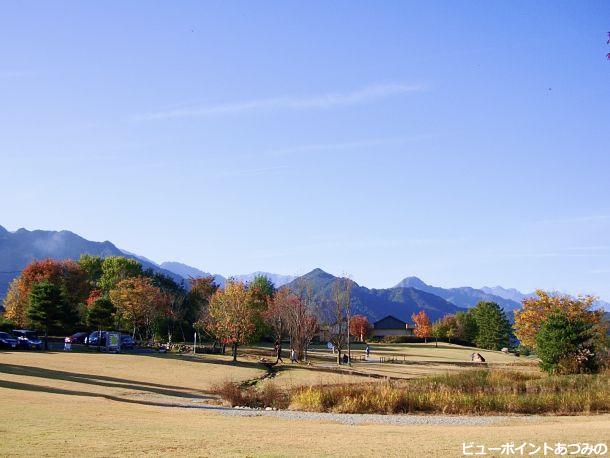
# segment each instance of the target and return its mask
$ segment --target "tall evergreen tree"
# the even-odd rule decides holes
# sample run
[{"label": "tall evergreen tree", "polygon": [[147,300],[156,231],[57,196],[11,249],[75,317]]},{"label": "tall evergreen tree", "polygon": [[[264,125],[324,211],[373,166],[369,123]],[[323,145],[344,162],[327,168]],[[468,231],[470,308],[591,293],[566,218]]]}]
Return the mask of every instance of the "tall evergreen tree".
[{"label": "tall evergreen tree", "polygon": [[504,347],[508,347],[511,333],[511,326],[502,308],[495,302],[480,301],[472,310],[473,315],[477,326],[477,333],[475,342],[478,347],[493,350],[499,350]]},{"label": "tall evergreen tree", "polygon": [[44,340],[45,350],[48,350],[48,333],[50,329],[61,326],[66,319],[66,312],[67,304],[64,295],[59,287],[46,280],[34,284],[31,289],[29,297],[29,307],[27,311],[27,315],[30,322],[36,327],[44,329]]},{"label": "tall evergreen tree", "polygon": [[558,310],[550,314],[547,319],[543,321],[536,336],[536,354],[541,359],[540,367],[547,372],[571,373],[594,372],[598,369],[596,355],[594,325],[580,317],[572,318],[564,311]]}]

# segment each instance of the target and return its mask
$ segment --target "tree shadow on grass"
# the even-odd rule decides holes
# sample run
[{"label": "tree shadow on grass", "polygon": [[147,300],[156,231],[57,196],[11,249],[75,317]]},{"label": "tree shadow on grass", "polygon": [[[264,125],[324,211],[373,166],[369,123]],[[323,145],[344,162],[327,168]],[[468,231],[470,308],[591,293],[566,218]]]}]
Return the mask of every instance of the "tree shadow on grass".
[{"label": "tree shadow on grass", "polygon": [[[98,375],[85,374],[54,370],[37,367],[0,363],[0,374],[4,373],[8,374],[46,379],[51,379],[104,387],[126,389],[147,392],[156,394],[183,398],[200,399],[209,399],[210,391],[183,388],[185,387],[169,386]],[[74,392],[86,395],[96,396],[100,393],[80,392]],[[16,383],[5,381],[0,380],[1,383]],[[28,384],[16,384],[21,385],[28,386]],[[31,385],[35,387],[38,385]]]},{"label": "tree shadow on grass", "polygon": [[196,355],[188,354],[171,354],[149,353],[139,355],[142,356],[165,359],[171,358],[194,363],[201,363],[219,365],[229,367],[235,367],[255,369],[266,370],[264,365],[263,365],[258,361],[239,359],[236,361],[219,359],[200,354]]},{"label": "tree shadow on grass", "polygon": [[151,406],[168,407],[195,408],[200,408],[214,410],[227,410],[227,408],[216,406],[211,406],[193,405],[193,406],[149,400],[125,398],[108,394],[91,392],[65,389],[39,385],[17,382],[4,380],[0,380],[0,388],[4,388],[17,390],[74,396],[102,398],[113,401],[134,404]]}]

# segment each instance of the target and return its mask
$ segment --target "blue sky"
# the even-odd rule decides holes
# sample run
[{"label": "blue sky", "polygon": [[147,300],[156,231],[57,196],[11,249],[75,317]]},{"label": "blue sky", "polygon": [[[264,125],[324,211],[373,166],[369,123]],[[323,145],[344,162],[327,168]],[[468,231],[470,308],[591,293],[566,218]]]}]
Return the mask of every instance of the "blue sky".
[{"label": "blue sky", "polygon": [[157,261],[176,260],[225,275],[260,270],[297,275],[318,266],[336,274],[349,273],[358,283],[385,288],[412,274],[439,286],[505,285],[528,291],[538,287],[610,297],[610,61],[606,61],[606,34],[610,28],[610,3],[601,2],[64,2],[5,2],[0,17],[0,223],[12,231],[18,228],[69,229],[93,240],[107,240]]}]

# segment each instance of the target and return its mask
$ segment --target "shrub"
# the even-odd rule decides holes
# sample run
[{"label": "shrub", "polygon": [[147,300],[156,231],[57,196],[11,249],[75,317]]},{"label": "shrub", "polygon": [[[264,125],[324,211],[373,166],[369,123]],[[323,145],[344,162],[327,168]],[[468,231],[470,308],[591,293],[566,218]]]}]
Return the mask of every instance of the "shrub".
[{"label": "shrub", "polygon": [[270,382],[265,383],[258,389],[252,386],[244,386],[230,381],[226,381],[213,388],[213,392],[218,395],[226,402],[233,407],[236,406],[245,406],[255,408],[263,408],[270,407],[278,409],[288,407],[289,401],[289,397],[287,392],[280,390],[277,386]]}]

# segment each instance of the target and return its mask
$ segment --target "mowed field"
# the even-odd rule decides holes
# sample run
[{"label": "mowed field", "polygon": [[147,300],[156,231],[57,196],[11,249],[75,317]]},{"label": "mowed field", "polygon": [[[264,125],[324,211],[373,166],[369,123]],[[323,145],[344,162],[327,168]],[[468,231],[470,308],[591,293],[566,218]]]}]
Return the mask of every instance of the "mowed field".
[{"label": "mowed field", "polygon": [[[385,424],[345,424],[327,419],[288,419],[271,416],[244,417],[232,415],[236,411],[213,406],[219,403],[210,390],[224,380],[244,381],[262,378],[266,373],[253,356],[233,365],[227,357],[207,355],[203,357],[145,354],[140,355],[83,353],[0,352],[0,456],[57,456],[62,455],[91,456],[167,456],[370,456],[377,453],[392,456],[462,456],[462,442],[470,442],[495,446],[505,442],[598,442],[609,435],[610,416],[578,417],[520,417],[504,418],[490,424],[473,426],[442,424],[405,425]],[[287,387],[313,383],[338,383],[368,380],[374,384],[377,380],[358,375],[329,373],[323,366],[314,364],[314,368],[285,365],[272,382]],[[418,366],[409,364],[384,364],[398,369]]]}]

